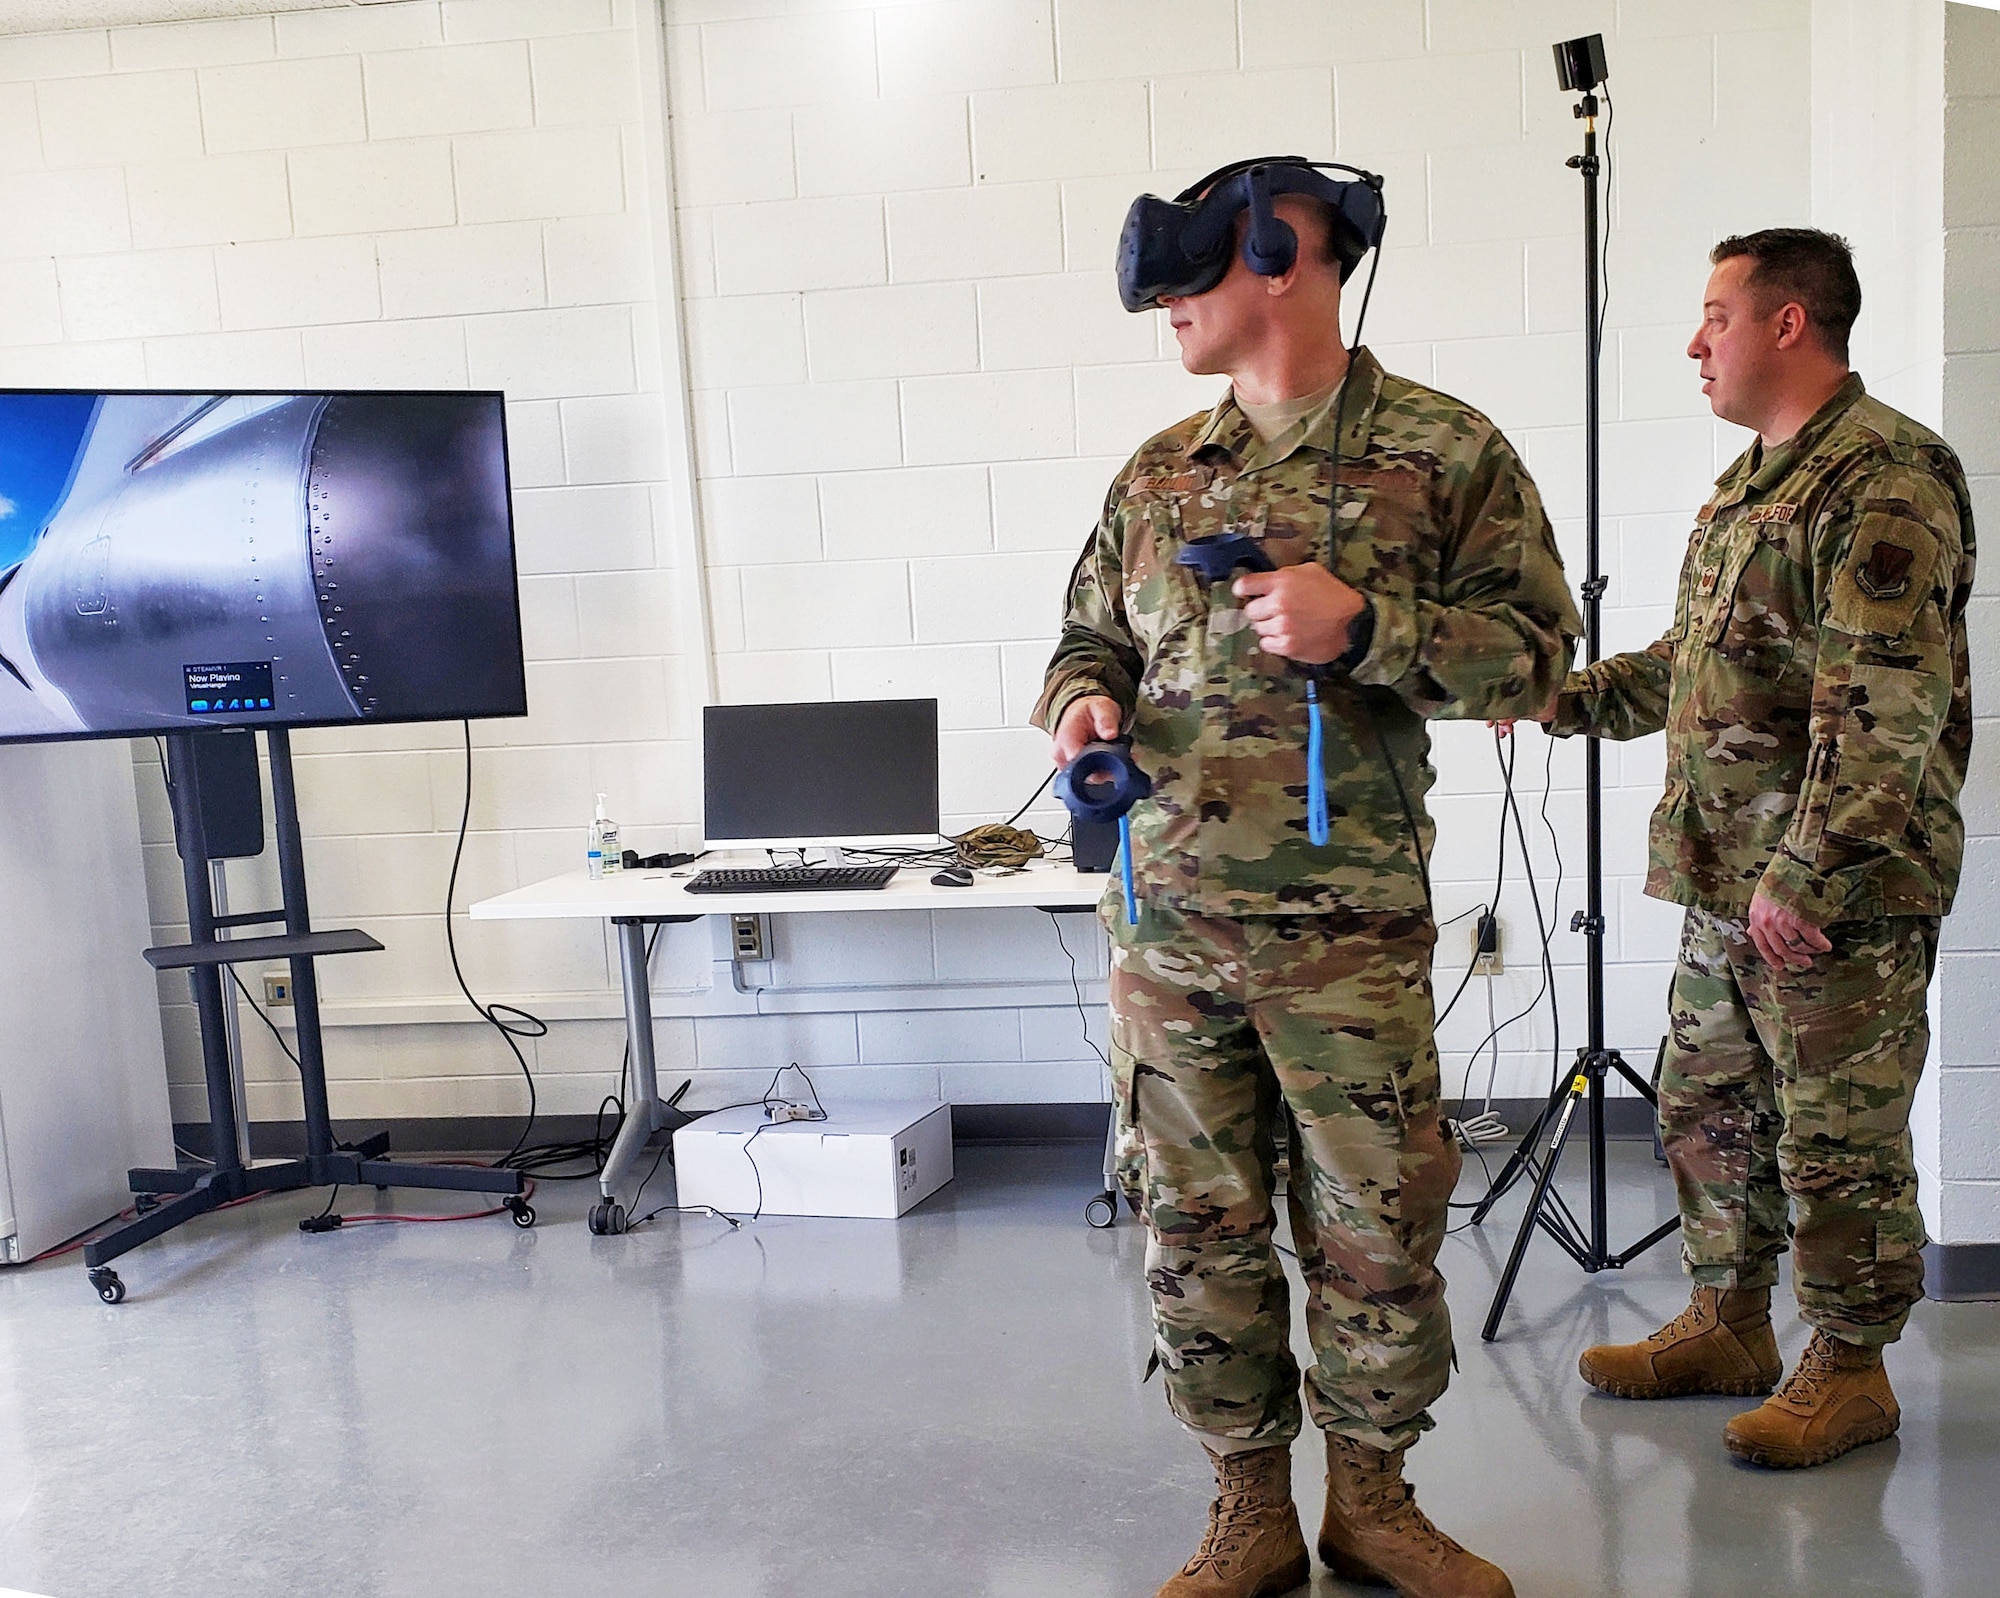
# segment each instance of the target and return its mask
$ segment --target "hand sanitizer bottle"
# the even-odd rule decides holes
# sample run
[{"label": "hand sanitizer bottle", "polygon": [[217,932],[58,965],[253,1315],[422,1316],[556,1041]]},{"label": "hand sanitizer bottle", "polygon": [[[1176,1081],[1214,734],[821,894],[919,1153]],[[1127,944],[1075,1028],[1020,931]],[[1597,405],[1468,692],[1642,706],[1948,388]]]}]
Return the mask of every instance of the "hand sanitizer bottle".
[{"label": "hand sanitizer bottle", "polygon": [[587,859],[589,877],[594,881],[616,873],[622,868],[622,851],[618,826],[607,814],[607,794],[600,792],[597,796],[595,815],[590,829]]}]

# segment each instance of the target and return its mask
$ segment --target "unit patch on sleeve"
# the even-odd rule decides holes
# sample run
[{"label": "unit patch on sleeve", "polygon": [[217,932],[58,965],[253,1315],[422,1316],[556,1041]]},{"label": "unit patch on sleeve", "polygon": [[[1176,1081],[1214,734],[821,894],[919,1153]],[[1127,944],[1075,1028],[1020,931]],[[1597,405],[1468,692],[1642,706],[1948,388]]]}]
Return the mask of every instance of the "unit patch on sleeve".
[{"label": "unit patch on sleeve", "polygon": [[1883,513],[1864,514],[1846,559],[1833,581],[1829,618],[1844,631],[1890,637],[1904,634],[1929,594],[1938,548],[1935,536],[1919,522]]},{"label": "unit patch on sleeve", "polygon": [[1902,597],[1910,588],[1910,573],[1916,555],[1912,549],[1885,539],[1876,539],[1855,574],[1856,585],[1868,599],[1878,602],[1888,602]]}]

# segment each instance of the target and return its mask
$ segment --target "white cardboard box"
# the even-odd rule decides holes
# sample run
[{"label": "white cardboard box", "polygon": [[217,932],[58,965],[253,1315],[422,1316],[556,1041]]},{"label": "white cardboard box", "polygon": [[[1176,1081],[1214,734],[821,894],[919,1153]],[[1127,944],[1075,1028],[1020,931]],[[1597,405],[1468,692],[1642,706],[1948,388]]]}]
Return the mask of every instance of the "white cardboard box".
[{"label": "white cardboard box", "polygon": [[673,1133],[673,1145],[679,1205],[704,1205],[725,1213],[897,1218],[949,1181],[953,1174],[950,1105],[926,1101],[898,1101],[831,1109],[825,1122],[770,1122],[761,1106],[740,1107],[705,1116]]}]

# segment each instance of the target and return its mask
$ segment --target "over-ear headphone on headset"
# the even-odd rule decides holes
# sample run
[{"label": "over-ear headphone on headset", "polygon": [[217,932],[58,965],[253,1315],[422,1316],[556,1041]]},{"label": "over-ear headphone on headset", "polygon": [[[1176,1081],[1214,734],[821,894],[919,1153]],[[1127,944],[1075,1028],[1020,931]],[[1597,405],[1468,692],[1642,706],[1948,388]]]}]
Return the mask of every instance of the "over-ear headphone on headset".
[{"label": "over-ear headphone on headset", "polygon": [[[1153,308],[1162,296],[1191,296],[1212,289],[1226,275],[1232,254],[1235,216],[1250,211],[1241,249],[1247,267],[1261,276],[1280,276],[1297,262],[1297,232],[1274,212],[1273,199],[1288,193],[1317,199],[1327,206],[1341,281],[1345,282],[1368,250],[1380,244],[1386,220],[1381,176],[1343,163],[1314,161],[1298,156],[1272,156],[1239,161],[1215,170],[1168,201],[1149,194],[1137,197],[1128,211],[1118,246],[1117,273],[1121,302],[1133,313]],[[1354,174],[1351,182],[1326,177],[1331,170]]]}]

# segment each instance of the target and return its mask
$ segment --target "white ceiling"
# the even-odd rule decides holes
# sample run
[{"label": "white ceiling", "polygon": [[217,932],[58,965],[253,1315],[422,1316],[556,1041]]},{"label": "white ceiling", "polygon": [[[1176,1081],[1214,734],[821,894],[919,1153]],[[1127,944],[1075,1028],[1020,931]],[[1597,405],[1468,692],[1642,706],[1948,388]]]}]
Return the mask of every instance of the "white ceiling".
[{"label": "white ceiling", "polygon": [[213,18],[335,8],[371,0],[0,0],[0,35],[164,22],[180,22]]}]

